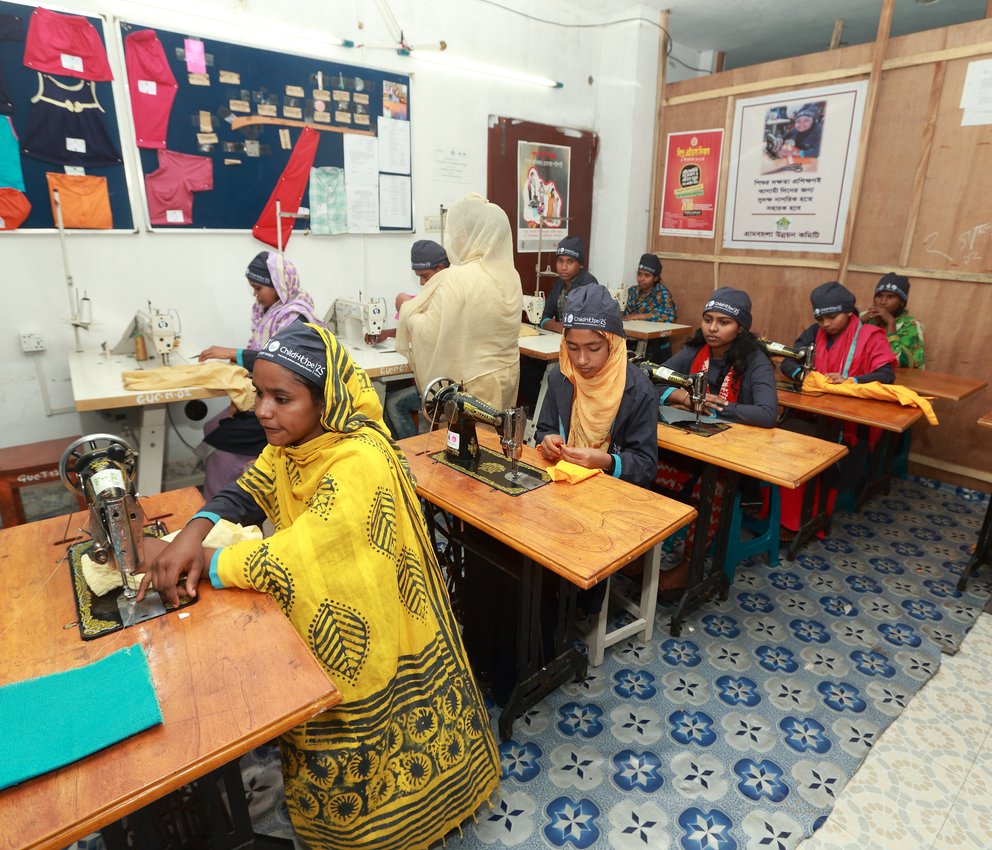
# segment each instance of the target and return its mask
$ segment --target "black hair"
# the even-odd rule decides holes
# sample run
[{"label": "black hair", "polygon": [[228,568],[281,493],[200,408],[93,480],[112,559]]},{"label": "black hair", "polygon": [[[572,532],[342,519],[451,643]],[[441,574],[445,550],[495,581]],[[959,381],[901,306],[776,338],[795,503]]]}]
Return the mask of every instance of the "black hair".
[{"label": "black hair", "polygon": [[[738,380],[742,381],[748,365],[748,361],[752,352],[762,350],[757,341],[757,337],[749,330],[743,329],[730,345],[725,353],[724,366],[718,376],[717,385],[721,384],[731,369],[736,370]],[[697,350],[706,344],[702,329],[698,327],[695,333],[684,345]]]},{"label": "black hair", "polygon": [[325,407],[325,403],[324,386],[316,384],[306,378],[302,375],[292,370],[286,370],[289,371],[294,381],[306,387],[310,394],[312,400],[315,407],[322,409]]}]

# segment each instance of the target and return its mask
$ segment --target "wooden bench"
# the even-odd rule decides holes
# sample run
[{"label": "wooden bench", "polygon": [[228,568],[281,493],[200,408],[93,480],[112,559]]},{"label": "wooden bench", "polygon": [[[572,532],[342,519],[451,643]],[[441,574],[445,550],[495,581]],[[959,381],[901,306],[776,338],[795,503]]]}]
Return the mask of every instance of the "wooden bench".
[{"label": "wooden bench", "polygon": [[[29,486],[60,481],[59,462],[64,451],[72,442],[79,439],[79,435],[0,449],[0,519],[4,528],[16,526],[26,521],[19,489]],[[86,509],[85,501],[79,496],[80,508]]]}]

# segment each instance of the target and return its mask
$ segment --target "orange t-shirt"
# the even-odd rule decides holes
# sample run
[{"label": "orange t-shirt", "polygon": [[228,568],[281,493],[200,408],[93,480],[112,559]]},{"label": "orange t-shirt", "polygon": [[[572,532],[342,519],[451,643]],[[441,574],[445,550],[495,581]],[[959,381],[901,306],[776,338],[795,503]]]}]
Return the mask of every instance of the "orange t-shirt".
[{"label": "orange t-shirt", "polygon": [[62,210],[63,226],[68,229],[112,229],[112,216],[106,178],[101,176],[63,174],[56,172],[46,172],[53,217],[57,227],[57,214],[53,191],[58,190]]},{"label": "orange t-shirt", "polygon": [[0,230],[15,230],[24,222],[31,210],[31,204],[23,193],[13,188],[5,187],[0,189]]}]

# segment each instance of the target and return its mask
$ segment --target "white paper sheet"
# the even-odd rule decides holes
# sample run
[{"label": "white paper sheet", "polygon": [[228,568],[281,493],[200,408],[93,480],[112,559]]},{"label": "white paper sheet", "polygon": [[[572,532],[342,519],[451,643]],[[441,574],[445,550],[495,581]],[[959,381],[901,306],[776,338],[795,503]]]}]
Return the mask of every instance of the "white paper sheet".
[{"label": "white paper sheet", "polygon": [[348,233],[374,233],[379,231],[378,190],[377,185],[352,185],[346,181],[346,190]]},{"label": "white paper sheet", "polygon": [[384,174],[379,175],[379,226],[384,227],[412,229],[411,212],[411,182],[410,177]]},{"label": "white paper sheet", "polygon": [[343,144],[345,180],[349,186],[375,186],[378,181],[378,141],[375,137],[346,133],[343,137]]},{"label": "white paper sheet", "polygon": [[410,174],[410,122],[385,117],[379,117],[378,123],[379,159],[378,167],[380,172],[388,172],[396,174]]}]

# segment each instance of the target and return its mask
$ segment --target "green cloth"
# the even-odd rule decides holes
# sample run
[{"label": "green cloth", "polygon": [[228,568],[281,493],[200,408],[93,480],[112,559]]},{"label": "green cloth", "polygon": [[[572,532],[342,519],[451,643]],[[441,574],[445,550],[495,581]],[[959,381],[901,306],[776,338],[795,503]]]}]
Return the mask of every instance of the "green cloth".
[{"label": "green cloth", "polygon": [[162,718],[143,647],[136,645],[122,649],[103,659],[83,667],[0,687],[0,725],[7,741],[7,754],[0,761],[0,790],[71,763],[161,722]]},{"label": "green cloth", "polygon": [[311,169],[309,189],[310,215],[310,227],[313,234],[328,235],[347,233],[347,218],[344,169],[334,167],[320,167]]},{"label": "green cloth", "polygon": [[[897,366],[905,368],[924,368],[925,357],[924,352],[923,327],[921,323],[909,314],[904,312],[896,318],[896,333],[886,335],[893,352],[897,358]],[[866,322],[886,329],[885,323],[878,319],[873,319]]]}]

